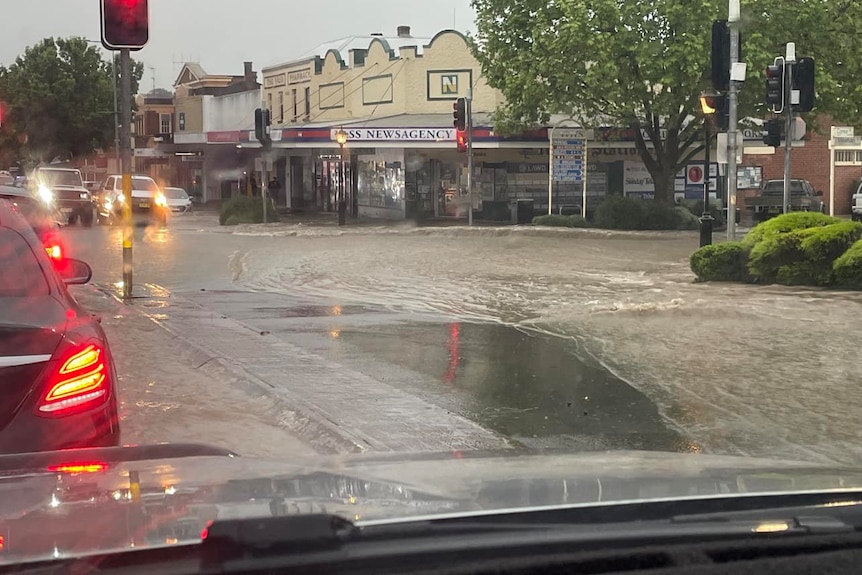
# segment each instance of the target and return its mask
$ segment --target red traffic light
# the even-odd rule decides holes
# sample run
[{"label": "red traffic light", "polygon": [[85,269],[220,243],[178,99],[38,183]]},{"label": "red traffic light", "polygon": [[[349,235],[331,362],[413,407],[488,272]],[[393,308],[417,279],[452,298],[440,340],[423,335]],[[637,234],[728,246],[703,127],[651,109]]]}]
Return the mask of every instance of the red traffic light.
[{"label": "red traffic light", "polygon": [[457,147],[459,152],[463,153],[467,151],[467,135],[466,131],[462,130],[457,130],[456,135]]},{"label": "red traffic light", "polygon": [[101,0],[102,34],[102,44],[109,50],[127,49],[132,50],[139,50],[147,44],[149,39],[148,13],[148,0]]}]

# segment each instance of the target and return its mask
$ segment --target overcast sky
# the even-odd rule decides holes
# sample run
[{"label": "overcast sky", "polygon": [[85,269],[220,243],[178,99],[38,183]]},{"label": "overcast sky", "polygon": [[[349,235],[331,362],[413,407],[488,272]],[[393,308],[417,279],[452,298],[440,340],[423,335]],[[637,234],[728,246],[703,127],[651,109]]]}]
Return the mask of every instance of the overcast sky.
[{"label": "overcast sky", "polygon": [[[461,31],[473,30],[474,15],[467,0],[150,0],[150,41],[147,47],[133,56],[144,61],[147,66],[141,88],[144,92],[153,88],[153,73],[157,87],[170,89],[183,61],[198,61],[211,74],[242,74],[242,61],[252,61],[259,72],[263,67],[289,60],[326,41],[353,35],[363,35],[378,32],[394,35],[397,25],[409,25],[414,36],[431,36],[440,30],[453,27]],[[99,40],[99,0],[1,0],[7,16],[0,46],[0,64],[9,65],[28,46],[48,36],[61,37],[76,35]]]}]

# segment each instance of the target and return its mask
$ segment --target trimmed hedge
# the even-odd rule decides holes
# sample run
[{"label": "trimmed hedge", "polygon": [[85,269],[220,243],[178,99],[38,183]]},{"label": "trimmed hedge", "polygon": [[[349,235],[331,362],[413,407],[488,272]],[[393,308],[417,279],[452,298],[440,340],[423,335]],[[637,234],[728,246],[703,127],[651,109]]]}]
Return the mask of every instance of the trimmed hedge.
[{"label": "trimmed hedge", "polygon": [[764,240],[778,235],[796,230],[830,225],[840,223],[840,219],[816,212],[790,212],[770,219],[755,226],[742,240],[743,244],[750,248]]},{"label": "trimmed hedge", "polygon": [[[259,197],[240,196],[224,203],[221,207],[219,215],[219,221],[220,225],[234,225],[248,223],[263,223],[263,200]],[[267,211],[267,222],[276,222],[280,220],[277,212],[269,205]]]},{"label": "trimmed hedge", "polygon": [[690,258],[690,266],[699,281],[730,281],[737,282],[750,280],[747,270],[748,251],[739,240],[708,245],[701,248],[692,254]]},{"label": "trimmed hedge", "polygon": [[[726,224],[726,220],[723,208],[715,202],[710,202],[710,207],[709,211],[715,221],[713,223],[713,227],[716,228],[724,227]],[[698,218],[703,214],[703,200],[698,200],[690,204],[686,204],[687,209]]]},{"label": "trimmed hedge", "polygon": [[608,195],[596,209],[595,222],[598,227],[608,229],[631,230],[663,230],[698,229],[698,219],[688,209],[668,204],[658,203],[654,201],[623,197],[618,195]]},{"label": "trimmed hedge", "polygon": [[547,214],[535,217],[532,221],[533,225],[541,226],[562,227],[577,228],[588,227],[588,223],[584,218],[579,215],[572,215]]},{"label": "trimmed hedge", "polygon": [[837,286],[852,289],[862,289],[862,240],[858,240],[842,255],[835,260],[833,264],[833,278]]},{"label": "trimmed hedge", "polygon": [[833,262],[862,237],[862,224],[855,222],[848,222],[831,218],[839,221],[829,225],[796,229],[783,233],[767,235],[751,248],[748,266],[749,271],[758,283],[777,283],[787,285],[804,285],[827,286],[833,284]]}]

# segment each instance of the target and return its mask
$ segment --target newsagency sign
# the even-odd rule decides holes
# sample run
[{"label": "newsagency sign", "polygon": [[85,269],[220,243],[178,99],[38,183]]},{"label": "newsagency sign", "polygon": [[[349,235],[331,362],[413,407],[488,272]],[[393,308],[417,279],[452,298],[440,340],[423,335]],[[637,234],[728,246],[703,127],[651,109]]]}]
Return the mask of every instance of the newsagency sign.
[{"label": "newsagency sign", "polygon": [[[354,141],[369,142],[429,142],[454,141],[456,137],[455,129],[439,128],[349,128],[345,130],[348,136],[348,142]],[[331,129],[331,140],[335,141],[338,129]]]}]

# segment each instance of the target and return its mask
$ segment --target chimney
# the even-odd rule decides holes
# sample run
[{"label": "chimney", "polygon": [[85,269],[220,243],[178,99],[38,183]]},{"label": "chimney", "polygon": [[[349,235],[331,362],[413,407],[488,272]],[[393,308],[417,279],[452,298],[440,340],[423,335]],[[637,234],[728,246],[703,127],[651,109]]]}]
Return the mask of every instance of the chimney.
[{"label": "chimney", "polygon": [[253,69],[253,62],[246,61],[244,64],[244,75],[246,79],[256,79],[256,74]]},{"label": "chimney", "polygon": [[410,26],[401,26],[397,27],[397,36],[401,38],[407,38],[411,37],[411,30]]}]

